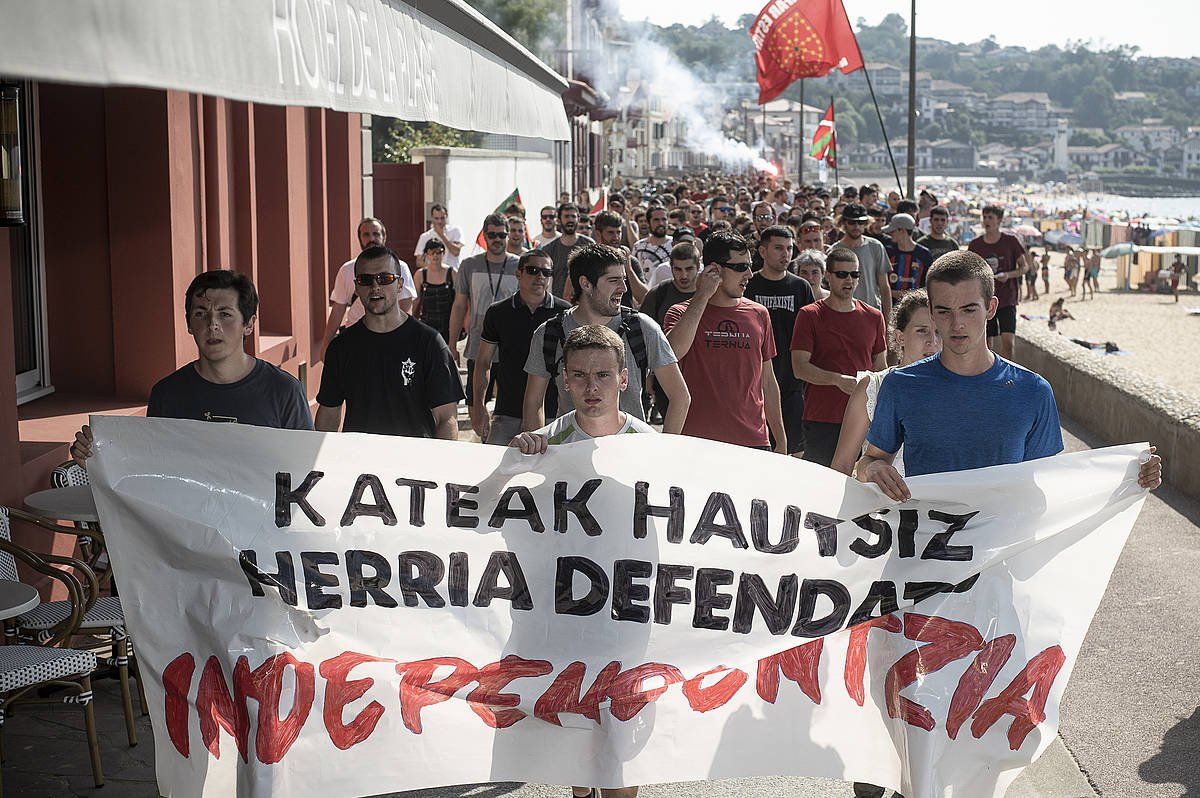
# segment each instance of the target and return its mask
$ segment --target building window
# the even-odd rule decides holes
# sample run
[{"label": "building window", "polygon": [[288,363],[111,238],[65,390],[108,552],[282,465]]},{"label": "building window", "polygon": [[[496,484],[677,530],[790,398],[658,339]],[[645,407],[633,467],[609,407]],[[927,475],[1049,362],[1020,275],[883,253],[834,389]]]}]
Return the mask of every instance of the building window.
[{"label": "building window", "polygon": [[21,133],[20,150],[25,224],[8,227],[11,271],[12,316],[17,404],[30,401],[51,392],[47,352],[44,264],[41,233],[41,205],[38,191],[40,170],[37,149],[38,136],[36,107],[37,97],[34,84],[27,82],[14,82],[21,90]]}]

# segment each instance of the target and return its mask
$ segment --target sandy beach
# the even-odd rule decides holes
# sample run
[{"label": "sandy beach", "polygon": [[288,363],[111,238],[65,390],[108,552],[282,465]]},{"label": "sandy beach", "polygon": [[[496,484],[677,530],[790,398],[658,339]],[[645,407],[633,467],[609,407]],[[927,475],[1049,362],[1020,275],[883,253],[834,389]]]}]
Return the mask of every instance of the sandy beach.
[{"label": "sandy beach", "polygon": [[[1099,342],[1112,341],[1121,349],[1120,354],[1106,354],[1102,351],[1095,352],[1096,357],[1106,359],[1141,376],[1154,378],[1169,386],[1195,396],[1200,396],[1200,315],[1188,315],[1186,308],[1200,309],[1200,294],[1181,292],[1178,304],[1168,294],[1145,294],[1104,289],[1116,282],[1108,261],[1099,281],[1102,289],[1094,299],[1071,298],[1062,277],[1061,254],[1056,253],[1051,268],[1051,292],[1048,298],[1043,294],[1038,301],[1020,303],[1017,313],[1032,316],[1046,316],[1051,302],[1060,297],[1068,296],[1065,306],[1075,318],[1058,322],[1058,332],[1067,337]],[[1046,329],[1047,319],[1026,320],[1018,316],[1018,331],[1034,324]],[[1039,278],[1039,293],[1043,287]]]}]

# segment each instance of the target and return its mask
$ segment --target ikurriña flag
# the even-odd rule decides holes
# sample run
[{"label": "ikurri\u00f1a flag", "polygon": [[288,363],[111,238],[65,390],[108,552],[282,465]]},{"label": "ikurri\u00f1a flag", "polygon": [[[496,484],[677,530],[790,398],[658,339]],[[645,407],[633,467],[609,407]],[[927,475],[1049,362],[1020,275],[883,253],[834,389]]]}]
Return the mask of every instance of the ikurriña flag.
[{"label": "ikurri\u00f1a flag", "polygon": [[864,67],[863,58],[841,0],[771,0],[761,11],[749,31],[756,48],[757,80],[760,90],[758,103],[765,103],[780,95],[794,80],[807,77],[823,77],[835,68],[846,74]]},{"label": "ikurri\u00f1a flag", "polygon": [[823,118],[820,122],[814,134],[810,152],[811,157],[819,160],[824,159],[831,168],[836,165],[836,137],[834,107],[832,99]]}]

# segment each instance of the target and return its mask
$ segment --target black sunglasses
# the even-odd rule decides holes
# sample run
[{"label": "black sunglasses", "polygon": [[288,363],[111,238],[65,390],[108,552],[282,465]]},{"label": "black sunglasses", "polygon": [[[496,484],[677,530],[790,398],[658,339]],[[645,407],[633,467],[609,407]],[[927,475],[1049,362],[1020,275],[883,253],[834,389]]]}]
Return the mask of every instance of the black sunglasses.
[{"label": "black sunglasses", "polygon": [[384,272],[373,274],[361,274],[354,277],[355,284],[359,286],[368,287],[374,284],[380,286],[393,284],[398,279],[399,275],[391,272]]},{"label": "black sunglasses", "polygon": [[738,272],[744,272],[752,268],[752,263],[750,262],[738,263],[722,262],[716,261],[720,266],[731,269]]},{"label": "black sunglasses", "polygon": [[532,276],[553,277],[553,270],[550,268],[545,268],[529,266],[525,266],[523,269],[524,272]]},{"label": "black sunglasses", "polygon": [[540,217],[544,221],[548,220],[552,221],[556,219],[556,216],[553,214],[545,214]]},{"label": "black sunglasses", "polygon": [[859,279],[861,272],[859,271],[852,271],[834,270],[829,272],[831,274],[840,279],[844,279],[848,278]]},{"label": "black sunglasses", "polygon": [[485,235],[486,239],[491,240],[500,239],[504,238],[508,235],[507,232],[486,232]]}]

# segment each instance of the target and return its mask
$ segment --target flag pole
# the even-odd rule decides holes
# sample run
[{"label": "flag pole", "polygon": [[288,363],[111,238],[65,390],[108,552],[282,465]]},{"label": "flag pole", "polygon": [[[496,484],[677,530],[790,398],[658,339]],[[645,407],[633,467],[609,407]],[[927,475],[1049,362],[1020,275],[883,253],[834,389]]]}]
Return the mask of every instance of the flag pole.
[{"label": "flag pole", "polygon": [[[837,149],[836,128],[836,122],[835,120],[833,137],[834,155],[835,185],[840,191],[841,186],[840,181],[839,165],[840,159]],[[830,108],[834,109],[834,98],[831,94],[830,103]],[[834,118],[836,119],[836,114],[834,110]]]},{"label": "flag pole", "polygon": [[903,195],[904,187],[900,179],[899,174],[881,113],[869,74],[865,61],[862,67],[881,129],[888,155],[899,190]]},{"label": "flag pole", "polygon": [[917,118],[916,113],[916,62],[917,52],[915,28],[916,18],[916,0],[912,0],[911,5],[909,64],[908,111],[906,180],[906,189],[905,196],[911,199],[915,196],[916,143]]},{"label": "flag pole", "polygon": [[798,160],[798,166],[797,189],[804,184],[804,148],[805,144],[804,115],[804,103],[805,99],[804,86],[804,77],[799,80],[800,86],[800,102],[799,121],[798,144],[797,148]]}]

